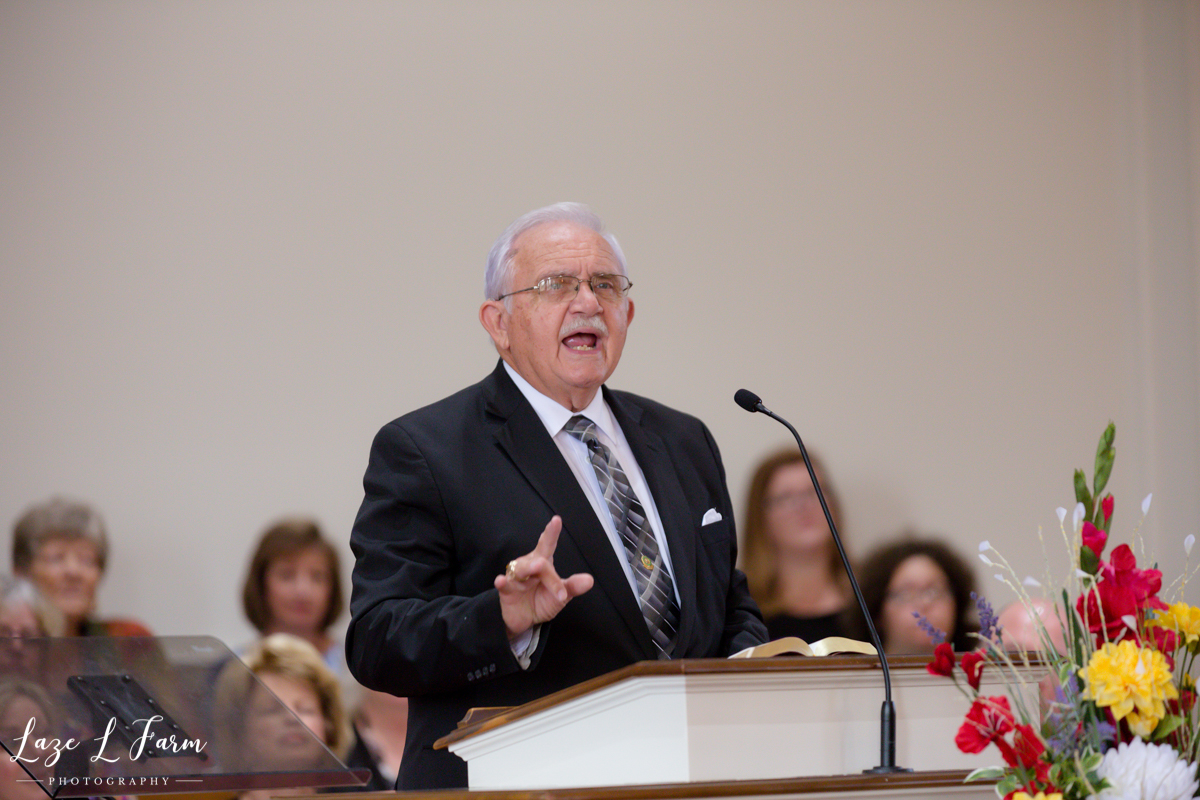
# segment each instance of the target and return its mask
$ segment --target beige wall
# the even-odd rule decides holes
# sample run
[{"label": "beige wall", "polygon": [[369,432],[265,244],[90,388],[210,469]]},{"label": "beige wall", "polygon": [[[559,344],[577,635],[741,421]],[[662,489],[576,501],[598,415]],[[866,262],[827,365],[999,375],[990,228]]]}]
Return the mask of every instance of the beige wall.
[{"label": "beige wall", "polygon": [[[1056,506],[1070,504],[1071,469],[1089,467],[1096,438],[1110,418],[1118,423],[1118,538],[1129,537],[1147,491],[1156,501],[1144,533],[1175,575],[1181,537],[1200,528],[1197,331],[1200,218],[1200,15],[1195,2],[639,2],[70,2],[3,0],[0,5],[0,353],[0,521],[12,520],[28,502],[61,491],[94,501],[107,515],[116,545],[102,608],[137,615],[161,633],[213,633],[235,643],[250,636],[236,601],[246,555],[262,526],[281,513],[313,513],[344,543],[357,506],[369,442],[380,424],[484,376],[495,357],[476,320],[485,252],[504,224],[527,209],[566,198],[586,201],[606,218],[628,252],[639,314],[613,385],[660,399],[705,418],[724,450],[732,494],[739,503],[755,458],[788,440],[785,429],[733,406],[734,390],[751,387],[824,455],[843,495],[854,552],[907,527],[950,536],[969,557],[986,537],[1026,572],[1043,573],[1038,526],[1058,558]],[[1008,599],[979,564],[989,595]]]}]

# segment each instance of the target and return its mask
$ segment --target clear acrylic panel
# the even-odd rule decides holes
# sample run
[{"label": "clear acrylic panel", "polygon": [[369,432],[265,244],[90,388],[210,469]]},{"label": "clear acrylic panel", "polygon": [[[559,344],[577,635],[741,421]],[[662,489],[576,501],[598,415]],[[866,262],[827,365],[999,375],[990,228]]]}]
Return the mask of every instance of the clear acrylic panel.
[{"label": "clear acrylic panel", "polygon": [[347,769],[299,719],[268,691],[224,644],[212,637],[109,638],[99,637],[22,639],[0,637],[0,741],[9,753],[0,755],[0,800],[38,800],[48,795],[61,798],[305,787],[359,786],[363,780]]}]

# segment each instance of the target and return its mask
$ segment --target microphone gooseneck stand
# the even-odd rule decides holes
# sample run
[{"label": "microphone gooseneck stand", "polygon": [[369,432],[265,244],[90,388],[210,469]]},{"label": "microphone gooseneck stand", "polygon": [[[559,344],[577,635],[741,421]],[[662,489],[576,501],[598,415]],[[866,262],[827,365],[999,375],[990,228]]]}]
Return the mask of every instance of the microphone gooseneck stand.
[{"label": "microphone gooseneck stand", "polygon": [[735,402],[744,409],[752,413],[761,412],[787,427],[794,437],[798,445],[843,564],[880,661],[884,680],[885,698],[881,710],[881,765],[862,771],[866,774],[886,774],[913,771],[908,768],[896,766],[895,759],[896,743],[895,738],[896,722],[889,667],[881,641],[869,612],[823,494],[813,467],[801,438],[795,428],[786,420],[765,407],[758,396],[746,389],[739,389],[735,394]]}]

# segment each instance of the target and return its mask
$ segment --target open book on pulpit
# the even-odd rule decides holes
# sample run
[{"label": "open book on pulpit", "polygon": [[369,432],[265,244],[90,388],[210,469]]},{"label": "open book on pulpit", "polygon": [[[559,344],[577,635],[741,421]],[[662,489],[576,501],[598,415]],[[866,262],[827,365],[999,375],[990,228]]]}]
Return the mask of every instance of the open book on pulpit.
[{"label": "open book on pulpit", "polygon": [[876,648],[869,643],[844,637],[835,636],[822,639],[810,644],[797,637],[784,637],[753,647],[747,648],[732,655],[728,658],[768,658],[783,655],[800,655],[812,657],[822,657],[838,653],[857,653],[869,655],[877,655]]}]

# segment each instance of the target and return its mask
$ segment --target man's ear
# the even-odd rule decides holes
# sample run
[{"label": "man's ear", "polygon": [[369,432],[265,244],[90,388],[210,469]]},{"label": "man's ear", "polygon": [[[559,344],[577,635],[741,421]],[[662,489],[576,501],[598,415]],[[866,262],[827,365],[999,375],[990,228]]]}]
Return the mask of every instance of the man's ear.
[{"label": "man's ear", "polygon": [[509,350],[508,320],[508,313],[504,306],[503,301],[487,300],[479,308],[479,318],[482,325],[492,338],[497,350],[503,353]]},{"label": "man's ear", "polygon": [[632,299],[628,299],[627,303],[628,303],[626,314],[626,326],[633,321],[634,315],[634,302]]}]

